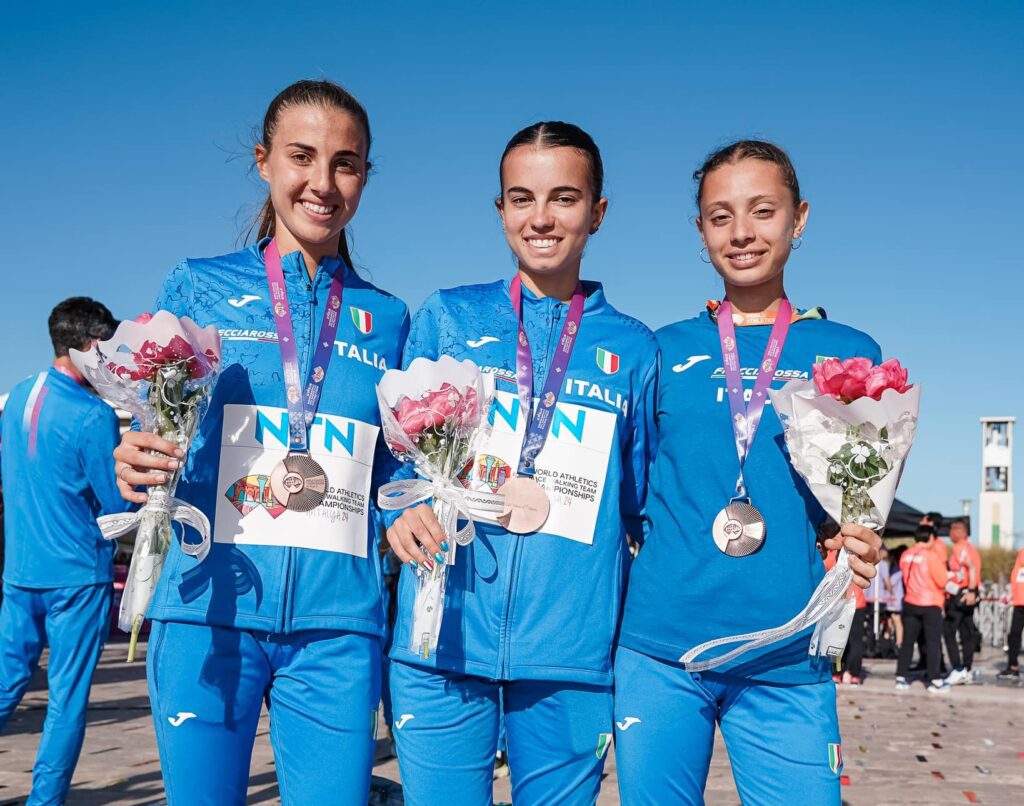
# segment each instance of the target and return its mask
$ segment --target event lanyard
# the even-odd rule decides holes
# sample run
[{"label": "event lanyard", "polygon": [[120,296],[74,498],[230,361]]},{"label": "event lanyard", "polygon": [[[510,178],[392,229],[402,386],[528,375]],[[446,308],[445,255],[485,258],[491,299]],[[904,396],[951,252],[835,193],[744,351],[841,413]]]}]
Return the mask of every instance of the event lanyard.
[{"label": "event lanyard", "polygon": [[284,372],[289,425],[289,450],[305,452],[308,448],[308,432],[318,408],[323,384],[334,352],[344,286],[343,282],[344,264],[340,262],[332,277],[331,287],[314,353],[312,366],[304,388],[300,389],[301,382],[297,349],[280,254],[274,239],[265,247],[264,260],[271,296],[271,305],[279,337],[279,344]]},{"label": "event lanyard", "polygon": [[727,298],[723,300],[717,316],[717,322],[722,352],[729,403],[740,468],[740,475],[736,491],[742,495],[746,495],[743,479],[743,468],[751,448],[767,399],[767,391],[774,379],[775,373],[787,335],[792,315],[792,306],[784,296],[780,303],[765,351],[760,364],[749,406],[744,402],[744,392],[731,303]]},{"label": "event lanyard", "polygon": [[532,354],[522,317],[522,278],[517,275],[511,282],[510,293],[512,305],[516,313],[518,328],[517,348],[516,352],[518,396],[527,416],[532,412],[524,439],[517,474],[521,476],[533,476],[535,472],[535,461],[545,442],[552,425],[554,409],[562,388],[565,374],[579,330],[585,301],[582,284],[578,281],[568,308],[568,313],[547,375],[543,392],[535,408],[531,405],[534,388],[534,376]]}]

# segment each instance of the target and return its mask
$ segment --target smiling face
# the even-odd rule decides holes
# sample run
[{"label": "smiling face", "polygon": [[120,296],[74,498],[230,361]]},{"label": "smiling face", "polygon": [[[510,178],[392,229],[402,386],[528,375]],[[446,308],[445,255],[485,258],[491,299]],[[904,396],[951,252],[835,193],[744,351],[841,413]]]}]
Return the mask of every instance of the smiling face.
[{"label": "smiling face", "polygon": [[509,245],[517,257],[520,270],[539,279],[553,279],[557,276],[578,277],[581,258],[589,236],[598,231],[607,208],[607,199],[594,200],[587,157],[577,149],[563,146],[544,148],[524,144],[509,151],[502,166],[502,197],[496,202]]},{"label": "smiling face", "polygon": [[254,150],[260,176],[268,182],[275,215],[275,236],[282,254],[299,249],[316,261],[322,257],[337,255],[340,234],[356,212],[367,177],[368,170],[366,132],[352,114],[334,107],[315,104],[297,104],[281,109],[269,148],[261,144]]},{"label": "smiling face", "polygon": [[782,294],[782,274],[791,249],[792,240],[803,233],[809,208],[805,200],[796,205],[777,164],[756,158],[745,158],[718,167],[705,176],[700,203],[700,216],[696,222],[711,261],[729,288],[778,287],[778,294]]}]

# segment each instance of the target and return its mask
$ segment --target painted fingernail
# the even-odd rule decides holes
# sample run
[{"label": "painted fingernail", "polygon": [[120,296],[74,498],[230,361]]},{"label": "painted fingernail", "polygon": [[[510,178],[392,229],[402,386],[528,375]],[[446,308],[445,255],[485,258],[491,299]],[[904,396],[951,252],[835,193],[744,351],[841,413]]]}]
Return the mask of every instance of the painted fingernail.
[{"label": "painted fingernail", "polygon": [[440,546],[443,551],[446,552],[449,550],[449,544],[445,541],[441,541]]},{"label": "painted fingernail", "polygon": [[434,566],[432,562],[428,559],[427,559],[423,561],[424,566],[426,567],[428,571],[432,571]]},{"label": "painted fingernail", "polygon": [[445,561],[444,555],[440,553],[436,553],[434,556],[438,563],[443,565]]},{"label": "painted fingernail", "polygon": [[408,564],[411,567],[415,570],[418,570],[418,564],[414,561],[410,560]]}]

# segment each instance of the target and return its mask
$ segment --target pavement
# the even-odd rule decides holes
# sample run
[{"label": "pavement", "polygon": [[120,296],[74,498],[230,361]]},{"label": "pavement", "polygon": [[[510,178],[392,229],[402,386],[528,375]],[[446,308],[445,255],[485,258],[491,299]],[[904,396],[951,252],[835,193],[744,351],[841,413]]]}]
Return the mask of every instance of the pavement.
[{"label": "pavement", "polygon": [[[980,803],[1020,806],[1024,801],[1024,687],[996,682],[995,675],[1004,658],[990,649],[974,664],[982,677],[976,685],[956,687],[946,696],[929,696],[920,683],[904,694],[893,691],[894,661],[866,661],[868,675],[862,687],[839,686],[838,703],[843,741],[843,802],[852,806],[896,806]],[[82,806],[97,804],[161,804],[164,796],[146,688],[144,645],[136,664],[125,664],[126,643],[108,644],[93,684],[85,743],[67,803]],[[22,805],[31,785],[31,771],[46,709],[45,657],[30,689],[0,738],[0,806]],[[250,773],[249,804],[280,803],[268,733],[270,724],[264,711],[256,741]],[[370,803],[380,806],[402,803],[399,770],[386,738],[380,738]],[[706,791],[706,802],[712,806],[740,804],[732,779],[727,752],[718,736]],[[614,753],[610,751],[598,805],[619,804]],[[508,777],[495,781],[495,804],[512,801]]]}]

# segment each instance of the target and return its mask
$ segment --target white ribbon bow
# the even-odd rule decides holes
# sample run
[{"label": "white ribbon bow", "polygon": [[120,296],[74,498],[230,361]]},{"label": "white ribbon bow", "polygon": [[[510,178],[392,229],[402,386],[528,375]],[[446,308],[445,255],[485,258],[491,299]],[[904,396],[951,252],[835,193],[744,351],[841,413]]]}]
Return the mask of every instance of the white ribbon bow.
[{"label": "white ribbon bow", "polygon": [[180,542],[183,552],[202,562],[210,551],[210,523],[205,514],[194,506],[172,497],[162,490],[151,490],[146,504],[137,511],[107,515],[96,518],[104,539],[112,540],[130,531],[140,523],[144,511],[151,511],[168,515],[171,520],[194,528],[201,537],[200,543],[188,543],[183,538]]},{"label": "white ribbon bow", "polygon": [[[715,668],[753,650],[786,639],[816,624],[808,652],[812,655],[834,658],[840,657],[845,647],[855,608],[855,600],[846,598],[846,593],[854,577],[846,549],[842,549],[834,567],[827,572],[803,610],[788,622],[780,627],[708,641],[693,648],[678,659],[688,672],[700,672]],[[695,662],[696,658],[714,648],[740,642],[740,646],[710,660]]]},{"label": "white ribbon bow", "polygon": [[486,492],[469,491],[448,479],[430,480],[419,478],[390,482],[381,486],[378,495],[378,505],[384,510],[401,510],[430,499],[449,503],[466,522],[465,526],[451,534],[458,523],[442,524],[442,529],[461,546],[468,545],[476,535],[472,510],[497,513],[503,512],[504,495]]}]

